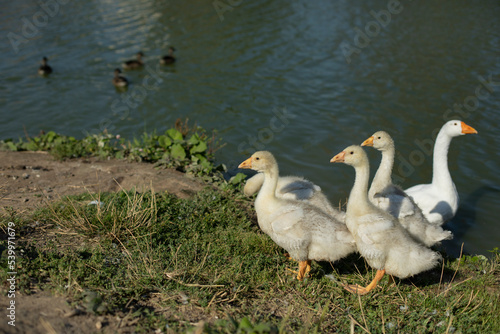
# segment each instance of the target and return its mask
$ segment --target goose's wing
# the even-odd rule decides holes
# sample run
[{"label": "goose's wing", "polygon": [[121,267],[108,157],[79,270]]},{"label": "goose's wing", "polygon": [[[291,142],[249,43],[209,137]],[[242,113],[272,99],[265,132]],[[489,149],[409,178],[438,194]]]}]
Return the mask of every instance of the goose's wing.
[{"label": "goose's wing", "polygon": [[416,205],[411,199],[403,190],[398,187],[394,186],[390,186],[378,192],[373,196],[375,204],[380,208],[388,212],[393,216],[398,218],[402,218],[416,214]]},{"label": "goose's wing", "polygon": [[290,237],[300,238],[303,231],[301,224],[304,218],[304,212],[303,208],[294,206],[293,208],[288,208],[282,211],[274,217],[271,226],[274,233],[280,235],[286,235]]},{"label": "goose's wing", "polygon": [[345,222],[345,212],[343,212],[334,208],[319,186],[308,180],[298,177],[290,176],[292,177],[286,177],[280,178],[278,185],[277,195],[285,199],[304,201],[313,206],[316,207],[330,215],[341,222]]},{"label": "goose's wing", "polygon": [[429,191],[431,189],[432,185],[433,184],[420,184],[411,187],[405,190],[406,191],[404,192],[413,197],[420,193],[425,193]]},{"label": "goose's wing", "polygon": [[[285,199],[298,200],[307,200],[313,197],[314,193],[321,191],[320,187],[309,181],[299,177],[291,176],[287,176],[278,178],[277,196]],[[244,187],[244,191],[245,195],[250,196],[260,191],[260,189],[264,181],[264,176],[262,173],[258,173],[247,180]]]},{"label": "goose's wing", "polygon": [[311,198],[317,192],[321,191],[321,188],[310,181],[298,178],[283,178],[281,183],[278,188],[278,194],[284,198],[298,200],[306,200]]},{"label": "goose's wing", "polygon": [[437,224],[441,225],[454,216],[458,207],[458,194],[454,185],[449,192],[439,189],[431,184],[426,184],[422,185],[418,185],[410,188],[405,191],[422,211],[428,221],[432,224]]},{"label": "goose's wing", "polygon": [[358,235],[364,243],[371,245],[379,244],[383,244],[387,242],[392,242],[388,238],[386,232],[394,228],[395,226],[395,221],[391,219],[386,216],[378,214],[368,214],[359,218],[358,223]]},{"label": "goose's wing", "polygon": [[270,236],[277,244],[285,249],[296,259],[307,257],[307,245],[311,242],[309,232],[304,227],[304,211],[301,207],[292,206],[292,208],[286,208],[286,211],[282,211],[273,218],[271,225],[272,232]]},{"label": "goose's wing", "polygon": [[357,247],[360,253],[369,261],[370,265],[383,268],[386,259],[387,247],[390,247],[394,241],[392,232],[395,224],[391,218],[383,215],[375,214],[369,214],[359,218],[359,225],[356,242]]},{"label": "goose's wing", "polygon": [[433,207],[436,202],[439,201],[440,195],[439,190],[435,189],[432,184],[420,184],[404,190],[405,193],[412,198],[415,203],[424,211],[430,211],[429,207]]}]

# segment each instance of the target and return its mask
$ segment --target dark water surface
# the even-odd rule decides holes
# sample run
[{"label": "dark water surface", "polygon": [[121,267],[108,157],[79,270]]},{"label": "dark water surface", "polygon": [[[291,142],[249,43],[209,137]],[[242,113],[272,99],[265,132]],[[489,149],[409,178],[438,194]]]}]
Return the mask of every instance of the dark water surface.
[{"label": "dark water surface", "polygon": [[[42,128],[78,137],[107,128],[112,132],[129,138],[145,131],[163,131],[171,127],[177,118],[187,118],[207,129],[217,129],[226,145],[217,155],[218,161],[233,168],[257,149],[271,150],[279,161],[282,174],[302,175],[320,185],[334,203],[347,199],[355,174],[351,167],[329,164],[330,158],[350,144],[359,144],[377,130],[386,130],[394,137],[398,153],[394,177],[405,188],[430,181],[432,160],[425,144],[447,119],[461,119],[478,130],[479,134],[454,138],[449,153],[450,169],[461,198],[458,215],[446,226],[455,233],[455,239],[444,246],[456,257],[463,242],[465,252],[487,254],[489,250],[500,246],[500,224],[496,216],[500,205],[499,144],[500,102],[500,3],[496,1],[368,1],[356,3],[348,1],[218,1],[218,13],[212,1],[84,1],[20,1],[2,2],[0,14],[1,51],[0,74],[0,138],[17,138],[24,135],[24,127],[30,135],[36,135]],[[124,73],[133,82],[126,93],[117,92],[111,83],[114,68],[140,51],[145,53],[146,69]],[[170,67],[158,67],[158,58],[166,54],[168,45],[176,46],[178,62]],[[38,62],[46,55],[55,72],[47,78],[37,76]],[[373,171],[381,158],[376,150],[368,149]]]}]

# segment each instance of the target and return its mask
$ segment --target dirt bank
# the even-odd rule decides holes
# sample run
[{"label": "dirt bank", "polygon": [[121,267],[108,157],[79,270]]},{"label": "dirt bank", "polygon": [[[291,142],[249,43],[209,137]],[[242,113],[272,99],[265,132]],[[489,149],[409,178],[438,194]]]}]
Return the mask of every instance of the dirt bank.
[{"label": "dirt bank", "polygon": [[123,160],[100,160],[95,158],[67,160],[63,162],[54,160],[52,156],[44,152],[0,152],[0,206],[2,211],[11,206],[17,210],[32,209],[49,201],[53,201],[63,196],[89,192],[93,193],[115,191],[126,189],[148,190],[152,188],[157,192],[167,191],[181,198],[188,198],[203,188],[203,183],[187,176],[183,173],[169,169],[156,169],[152,164],[127,162]]}]

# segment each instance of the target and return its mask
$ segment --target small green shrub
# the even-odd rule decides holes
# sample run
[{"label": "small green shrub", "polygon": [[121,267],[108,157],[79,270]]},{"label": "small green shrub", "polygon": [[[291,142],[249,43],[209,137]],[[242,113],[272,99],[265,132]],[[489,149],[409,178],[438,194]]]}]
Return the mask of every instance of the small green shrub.
[{"label": "small green shrub", "polygon": [[71,158],[90,157],[127,159],[133,161],[154,163],[158,165],[176,169],[197,175],[208,175],[214,171],[214,152],[221,147],[220,141],[216,140],[215,133],[209,136],[204,129],[198,126],[189,128],[186,123],[177,122],[175,128],[171,128],[161,134],[144,134],[139,138],[128,140],[120,136],[105,132],[97,134],[89,134],[81,139],[56,133],[52,131],[41,133],[37,136],[19,140],[7,139],[0,141],[0,150],[19,151],[47,151],[60,160]]}]

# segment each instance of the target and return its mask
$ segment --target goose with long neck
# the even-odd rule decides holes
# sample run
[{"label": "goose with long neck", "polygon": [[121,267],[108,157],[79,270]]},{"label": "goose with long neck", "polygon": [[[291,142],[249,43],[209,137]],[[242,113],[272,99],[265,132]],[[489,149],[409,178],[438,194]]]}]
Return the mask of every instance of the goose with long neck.
[{"label": "goose with long neck", "polygon": [[353,145],[348,147],[330,160],[332,162],[347,164],[355,168],[355,181],[348,200],[346,215],[346,224],[353,236],[359,252],[366,260],[371,267],[377,270],[375,277],[370,284],[365,287],[357,285],[348,285],[344,288],[352,293],[365,294],[375,288],[385,273],[401,278],[405,278],[433,268],[438,262],[441,257],[438,253],[432,251],[412,238],[395,217],[373,205],[368,198],[369,164],[367,155],[360,146]]},{"label": "goose with long neck", "polygon": [[[276,196],[285,199],[304,201],[319,208],[340,221],[345,222],[345,212],[335,209],[319,186],[308,180],[302,177],[294,176],[279,176],[276,191]],[[244,187],[244,194],[247,196],[251,196],[259,192],[264,181],[264,173],[258,173],[247,180]]]},{"label": "goose with long neck", "polygon": [[361,146],[371,146],[378,150],[382,153],[382,159],[368,192],[368,197],[373,204],[397,218],[403,227],[409,232],[412,237],[430,247],[444,240],[453,238],[452,232],[443,230],[440,226],[431,224],[424,216],[422,211],[406,193],[399,187],[393,184],[391,177],[395,154],[395,147],[394,142],[390,135],[384,131],[378,131],[363,142]]},{"label": "goose with long neck", "polygon": [[279,174],[278,165],[273,155],[267,151],[259,151],[240,164],[238,168],[247,168],[264,174],[264,181],[255,201],[255,209],[257,214],[259,226],[264,233],[271,237],[273,241],[288,252],[291,257],[299,261],[299,268],[297,279],[302,280],[310,269],[311,260],[320,261],[324,260],[333,262],[355,251],[356,247],[352,236],[345,225],[320,209],[305,202],[285,199],[276,196],[276,189],[278,184]]},{"label": "goose with long neck", "polygon": [[405,190],[406,193],[411,196],[416,204],[421,208],[424,215],[431,224],[441,225],[455,216],[459,203],[459,196],[448,168],[448,152],[451,140],[455,137],[467,134],[477,134],[476,130],[462,121],[453,120],[445,123],[439,132],[435,142],[433,156],[433,169],[432,182],[429,184],[423,184],[414,186]]}]

